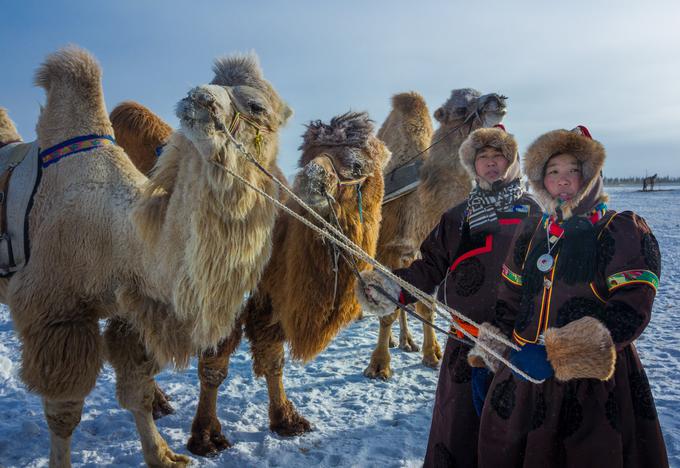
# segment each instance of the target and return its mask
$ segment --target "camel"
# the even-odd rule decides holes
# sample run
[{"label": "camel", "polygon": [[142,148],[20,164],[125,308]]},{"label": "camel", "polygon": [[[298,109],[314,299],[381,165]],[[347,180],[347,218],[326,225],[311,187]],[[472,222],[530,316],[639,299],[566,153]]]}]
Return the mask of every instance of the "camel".
[{"label": "camel", "polygon": [[[385,142],[394,155],[385,171],[385,178],[390,177],[396,169],[412,161],[415,156],[422,159],[419,175],[419,183],[416,189],[384,205],[382,223],[376,257],[378,261],[392,269],[407,267],[417,257],[421,243],[436,225],[445,211],[463,201],[472,188],[472,180],[458,159],[458,149],[469,133],[482,126],[493,126],[501,121],[506,112],[505,97],[497,94],[482,95],[474,89],[466,88],[453,90],[450,97],[433,115],[441,125],[432,135],[432,125],[426,103],[422,96],[414,92],[396,94],[392,100],[393,108],[378,133],[378,137]],[[381,318],[378,343],[363,374],[370,378],[390,379],[393,374],[390,364],[389,346],[392,340],[391,326],[398,316],[401,329],[399,346],[406,351],[418,351],[417,347],[408,329],[406,315],[397,310],[394,314]],[[430,367],[437,367],[442,357],[441,349],[432,328],[424,325],[423,363]],[[434,312],[418,303],[415,310],[430,322],[434,321]]]},{"label": "camel", "polygon": [[[255,375],[266,379],[269,396],[270,429],[280,435],[291,436],[309,431],[312,427],[288,399],[283,386],[284,342],[289,345],[291,358],[307,362],[324,350],[339,331],[358,316],[360,311],[354,292],[356,278],[353,271],[366,269],[366,263],[337,257],[334,249],[317,234],[286,213],[276,221],[273,254],[256,292],[248,300],[241,320],[250,343]],[[372,256],[375,252],[381,216],[383,189],[382,169],[390,157],[389,151],[373,134],[373,126],[366,113],[348,113],[331,119],[330,124],[313,121],[305,134],[299,165],[301,169],[295,180],[294,191],[312,208],[331,222],[335,220],[345,234]],[[228,447],[231,443],[222,435],[220,423],[216,415],[217,390],[227,375],[230,356],[238,345],[242,334],[241,329],[236,329],[220,346],[216,354],[202,356],[199,363],[201,393],[188,447],[194,454],[209,455]],[[287,205],[300,214],[306,213],[292,200]]]},{"label": "camel", "polygon": [[[124,150],[138,170],[149,176],[157,161],[172,132],[172,128],[157,115],[141,104],[133,101],[125,101],[116,106],[109,116],[114,130],[117,144]],[[155,388],[152,409],[154,419],[158,419],[175,411],[164,391],[155,382]],[[286,178],[279,166],[274,162],[269,169],[281,182],[286,183]],[[279,191],[278,199],[283,202],[287,201],[286,191]]]},{"label": "camel", "polygon": [[[112,365],[116,374],[118,400],[134,417],[146,463],[152,466],[185,466],[190,458],[174,453],[159,433],[152,418],[153,377],[164,365],[186,366],[192,355],[215,347],[234,330],[244,294],[254,290],[270,254],[275,208],[227,173],[232,170],[274,196],[277,188],[242,158],[223,129],[237,120],[238,111],[247,114],[252,125],[241,125],[235,135],[263,166],[271,166],[277,154],[278,130],[290,115],[290,110],[264,78],[254,55],[225,58],[215,62],[213,83],[194,88],[176,106],[182,129],[173,133],[149,180],[138,171],[120,147],[101,141],[83,152],[59,153],[61,159],[52,159],[55,153],[47,149],[41,156],[44,168],[29,217],[30,261],[0,287],[22,343],[21,377],[29,389],[42,397],[51,440],[50,466],[70,466],[70,438],[80,419],[84,400],[93,387],[105,357]],[[71,46],[49,55],[36,74],[35,83],[46,90],[47,99],[36,126],[40,148],[50,148],[82,135],[111,136],[113,130],[105,108],[99,64],[87,51]],[[103,337],[99,330],[99,319],[109,318]]]}]

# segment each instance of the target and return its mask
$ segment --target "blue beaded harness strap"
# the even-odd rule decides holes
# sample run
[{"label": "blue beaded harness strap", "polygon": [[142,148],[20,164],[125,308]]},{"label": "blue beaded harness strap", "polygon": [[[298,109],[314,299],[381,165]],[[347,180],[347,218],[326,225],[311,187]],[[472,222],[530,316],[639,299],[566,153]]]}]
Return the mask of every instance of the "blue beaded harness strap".
[{"label": "blue beaded harness strap", "polygon": [[60,143],[40,152],[39,155],[43,169],[66,157],[82,152],[102,147],[115,145],[115,139],[110,135],[86,135],[73,138]]}]

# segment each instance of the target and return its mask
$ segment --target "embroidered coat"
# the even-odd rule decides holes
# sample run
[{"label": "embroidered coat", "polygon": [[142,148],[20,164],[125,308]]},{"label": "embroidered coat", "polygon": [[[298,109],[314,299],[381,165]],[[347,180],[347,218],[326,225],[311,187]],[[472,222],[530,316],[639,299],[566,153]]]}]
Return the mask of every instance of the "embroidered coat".
[{"label": "embroidered coat", "polygon": [[556,266],[544,276],[545,281],[540,291],[528,297],[522,275],[531,246],[547,235],[541,219],[527,219],[518,230],[502,270],[503,279],[496,308],[495,324],[518,343],[536,343],[546,327],[560,327],[586,316],[592,316],[601,321],[610,332],[616,348],[616,363],[613,377],[606,381],[595,379],[577,379],[561,382],[552,377],[538,385],[521,380],[503,365],[496,374],[487,395],[480,426],[479,467],[668,467],[667,456],[649,383],[633,343],[648,325],[661,270],[660,255],[657,242],[644,220],[633,212],[608,212],[595,224],[597,239],[596,276],[591,283],[566,284],[553,276],[559,262],[559,243],[554,253]]},{"label": "embroidered coat", "polygon": [[[471,237],[465,211],[467,202],[454,207],[443,215],[439,224],[421,245],[421,259],[415,261],[407,268],[393,272],[423,291],[431,293],[439,286],[438,299],[479,323],[490,320],[493,316],[502,264],[517,228],[527,216],[540,212],[540,208],[530,195],[524,194],[515,204],[512,211],[497,213],[499,220],[498,231]],[[472,403],[471,380],[471,369],[467,362],[469,347],[449,338],[444,353],[438,383],[430,433],[424,466],[442,466],[473,467],[477,465],[477,435],[479,420]],[[413,302],[413,298],[403,293],[403,302]]]}]

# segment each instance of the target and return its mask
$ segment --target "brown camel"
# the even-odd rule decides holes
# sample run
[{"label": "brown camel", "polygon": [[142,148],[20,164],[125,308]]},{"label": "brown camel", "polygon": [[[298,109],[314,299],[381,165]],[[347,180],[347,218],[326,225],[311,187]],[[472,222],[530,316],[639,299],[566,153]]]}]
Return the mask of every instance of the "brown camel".
[{"label": "brown camel", "polygon": [[[418,159],[422,161],[419,172],[419,183],[415,189],[385,204],[383,208],[383,219],[377,251],[377,260],[392,269],[407,267],[416,258],[421,243],[436,225],[444,212],[464,200],[472,188],[472,180],[458,159],[458,148],[470,132],[482,126],[492,126],[500,122],[506,112],[505,97],[495,94],[482,95],[476,90],[465,88],[453,90],[450,97],[433,115],[440,125],[434,134],[427,106],[422,96],[414,92],[398,94],[393,97],[393,108],[378,134],[394,155],[385,172],[386,181],[399,168]],[[391,338],[391,326],[398,316],[401,328],[400,347],[408,352],[418,350],[408,328],[405,314],[397,312],[380,319],[380,331],[377,346],[364,373],[367,377],[385,379],[392,377],[389,349]],[[431,367],[437,367],[442,356],[441,349],[432,328],[424,325],[423,363]],[[415,310],[429,321],[434,321],[434,313],[418,303]]]},{"label": "brown camel", "polygon": [[[310,430],[310,423],[299,414],[283,389],[284,343],[289,344],[291,357],[307,362],[326,348],[335,335],[358,315],[359,307],[354,295],[355,277],[352,269],[364,270],[367,265],[359,260],[353,267],[350,260],[336,257],[335,250],[316,233],[285,213],[276,222],[273,253],[256,293],[249,300],[241,319],[250,342],[255,375],[266,378],[269,397],[270,430],[285,436],[300,434]],[[383,191],[382,169],[391,154],[373,134],[373,126],[366,113],[348,113],[331,119],[330,124],[311,122],[305,135],[299,165],[302,169],[295,180],[294,190],[305,202],[331,222],[335,219],[345,234],[372,256],[375,252],[380,222]],[[216,415],[217,389],[227,375],[229,358],[241,339],[241,330],[237,329],[213,355],[204,354],[199,363],[201,394],[188,448],[195,454],[208,455],[229,446]],[[306,213],[292,200],[288,205],[300,214]]]},{"label": "brown camel", "polygon": [[[247,114],[253,125],[241,125],[235,134],[265,167],[273,165],[278,147],[277,131],[291,113],[263,76],[254,56],[237,56],[216,62],[213,84],[194,88],[176,107],[182,128],[173,134],[150,179],[140,173],[120,147],[101,141],[86,151],[41,154],[43,170],[29,217],[30,262],[10,278],[1,280],[2,302],[9,304],[14,325],[22,341],[22,378],[29,389],[41,395],[51,436],[50,466],[70,466],[70,438],[79,422],[84,400],[94,385],[105,357],[110,361],[116,373],[118,401],[133,414],[146,462],[152,466],[185,466],[190,459],[173,453],[158,432],[152,417],[153,376],[163,365],[185,366],[192,355],[215,347],[234,330],[244,294],[254,289],[270,254],[275,209],[227,173],[229,169],[274,195],[277,188],[243,160],[222,129],[236,121],[237,110]],[[36,127],[40,148],[51,148],[80,135],[111,135],[113,131],[105,109],[99,64],[88,52],[71,46],[49,56],[36,74],[36,83],[45,89],[48,97]],[[99,319],[110,318],[103,338],[99,330]]]}]

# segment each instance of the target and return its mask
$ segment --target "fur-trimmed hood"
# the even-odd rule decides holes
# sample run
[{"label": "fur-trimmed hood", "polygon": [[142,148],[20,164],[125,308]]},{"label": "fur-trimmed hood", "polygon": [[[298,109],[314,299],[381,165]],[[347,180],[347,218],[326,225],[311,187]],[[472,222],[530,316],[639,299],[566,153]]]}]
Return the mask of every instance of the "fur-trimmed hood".
[{"label": "fur-trimmed hood", "polygon": [[502,176],[503,183],[507,183],[520,177],[520,172],[517,142],[512,134],[508,133],[501,126],[487,128],[480,128],[472,132],[461,145],[459,149],[459,156],[461,163],[472,179],[477,181],[478,185],[485,190],[490,190],[491,186],[488,182],[477,175],[475,168],[475,160],[477,152],[482,148],[488,146],[499,149],[507,160],[509,164],[505,172]]},{"label": "fur-trimmed hood", "polygon": [[[555,216],[558,205],[558,201],[549,194],[543,183],[545,167],[551,157],[560,154],[567,153],[573,155],[581,165],[583,183],[581,188],[573,199],[561,205],[562,215],[565,220],[571,217],[575,210],[584,200],[593,198],[595,204],[600,201],[605,201],[609,199],[602,189],[601,172],[603,168],[606,156],[605,150],[602,144],[591,137],[587,128],[583,126],[578,126],[572,130],[560,129],[547,132],[536,139],[528,148],[523,159],[524,170],[531,186],[545,212]],[[582,207],[587,210],[593,207]]]}]

